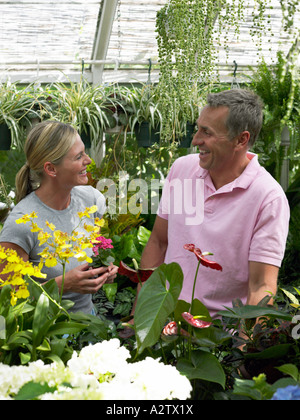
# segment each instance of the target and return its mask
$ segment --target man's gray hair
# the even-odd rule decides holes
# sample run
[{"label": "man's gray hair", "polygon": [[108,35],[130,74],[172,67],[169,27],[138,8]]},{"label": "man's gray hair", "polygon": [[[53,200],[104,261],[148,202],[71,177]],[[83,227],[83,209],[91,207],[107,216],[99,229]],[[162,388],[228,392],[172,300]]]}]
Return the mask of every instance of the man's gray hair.
[{"label": "man's gray hair", "polygon": [[249,148],[253,146],[260,132],[263,121],[263,103],[260,97],[250,90],[242,89],[234,89],[208,95],[207,104],[210,107],[219,107],[224,106],[229,108],[229,114],[226,123],[226,125],[230,139],[232,139],[244,131],[248,131],[250,133]]}]

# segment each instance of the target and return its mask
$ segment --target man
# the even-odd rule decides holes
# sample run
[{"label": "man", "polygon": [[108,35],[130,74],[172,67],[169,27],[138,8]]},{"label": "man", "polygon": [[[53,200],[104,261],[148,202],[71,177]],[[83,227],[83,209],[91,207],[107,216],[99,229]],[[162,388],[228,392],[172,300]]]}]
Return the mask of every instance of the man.
[{"label": "man", "polygon": [[[141,268],[156,267],[163,263],[178,262],[184,272],[184,281],[180,299],[191,301],[194,278],[198,261],[194,254],[184,249],[184,244],[194,244],[203,251],[213,252],[214,256],[209,258],[213,259],[223,267],[222,272],[201,266],[198,274],[195,295],[208,309],[213,318],[224,306],[231,307],[233,299],[240,298],[245,304],[256,305],[264,297],[270,293],[276,294],[278,272],[284,255],[289,219],[289,206],[284,192],[280,186],[265,169],[260,166],[257,156],[248,151],[258,137],[262,124],[262,104],[258,96],[249,91],[236,89],[209,95],[207,104],[202,111],[197,122],[198,130],[191,144],[199,148],[199,155],[193,154],[178,159],[171,168],[163,194],[152,234],[142,256]],[[198,196],[202,196],[202,218],[199,209],[201,204]]]}]

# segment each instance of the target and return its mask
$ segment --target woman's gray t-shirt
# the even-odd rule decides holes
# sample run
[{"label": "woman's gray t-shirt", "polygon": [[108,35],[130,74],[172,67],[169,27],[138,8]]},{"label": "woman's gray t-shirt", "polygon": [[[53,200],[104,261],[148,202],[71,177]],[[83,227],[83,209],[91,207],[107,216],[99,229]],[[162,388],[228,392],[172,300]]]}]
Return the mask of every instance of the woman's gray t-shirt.
[{"label": "woman's gray t-shirt", "polygon": [[[36,212],[38,218],[33,220],[38,226],[47,232],[52,233],[50,229],[45,225],[46,221],[55,225],[56,229],[70,234],[75,229],[81,233],[86,233],[83,227],[78,228],[80,221],[78,212],[83,211],[87,208],[97,204],[98,209],[97,213],[92,214],[90,219],[84,219],[86,223],[93,224],[95,216],[101,218],[105,211],[105,198],[99,191],[90,186],[77,186],[72,189],[70,206],[63,210],[56,210],[49,207],[42,202],[34,192],[28,195],[13,208],[4,224],[3,228],[0,234],[0,242],[4,242],[13,243],[21,247],[29,256],[29,261],[37,265],[41,262],[39,255],[48,244],[39,245],[38,233],[31,232],[31,223],[17,224],[16,220],[20,218],[24,215]],[[74,312],[82,311],[86,313],[90,313],[93,307],[91,295],[69,292],[63,295],[64,299],[72,300],[75,304],[70,311]],[[44,267],[42,272],[46,274],[48,280],[62,275],[62,266],[59,262],[55,267]],[[79,265],[84,264],[75,258],[70,258],[69,262],[66,266],[66,272]],[[88,255],[92,255],[92,248],[85,249]]]}]

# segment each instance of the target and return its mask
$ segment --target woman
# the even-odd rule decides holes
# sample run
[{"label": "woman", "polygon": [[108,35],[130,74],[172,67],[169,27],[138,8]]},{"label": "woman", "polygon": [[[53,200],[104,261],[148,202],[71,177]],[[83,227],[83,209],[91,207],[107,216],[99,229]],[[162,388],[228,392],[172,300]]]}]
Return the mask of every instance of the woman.
[{"label": "woman", "polygon": [[[86,169],[91,160],[85,152],[84,145],[76,130],[70,126],[56,121],[46,121],[37,125],[30,133],[25,145],[26,163],[17,174],[16,181],[16,205],[7,219],[0,235],[0,246],[14,249],[25,260],[38,264],[40,260],[40,254],[48,244],[39,245],[37,233],[31,232],[30,224],[16,224],[15,220],[35,210],[38,217],[36,223],[47,232],[46,221],[54,224],[57,229],[69,234],[78,227],[79,221],[78,212],[94,205],[98,206],[98,212],[90,217],[102,217],[105,210],[105,198],[98,190],[86,185],[88,181]],[[97,292],[105,282],[110,282],[115,278],[118,268],[114,266],[91,269],[88,264],[81,264],[74,258],[70,258],[66,268],[64,287],[64,298],[74,301],[73,312],[81,311],[87,313],[93,313],[92,294]],[[56,267],[44,267],[43,272],[47,274],[48,281],[54,277],[60,289],[62,281],[62,267],[59,263]]]}]

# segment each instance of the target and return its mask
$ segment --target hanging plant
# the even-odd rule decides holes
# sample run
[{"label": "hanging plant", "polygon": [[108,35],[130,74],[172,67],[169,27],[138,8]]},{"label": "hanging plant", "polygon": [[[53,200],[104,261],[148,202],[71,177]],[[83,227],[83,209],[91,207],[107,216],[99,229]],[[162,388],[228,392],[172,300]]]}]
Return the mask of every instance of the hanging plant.
[{"label": "hanging plant", "polygon": [[[217,48],[222,46],[229,55],[229,33],[233,30],[238,37],[240,24],[244,19],[249,0],[185,0],[169,0],[165,6],[158,11],[156,23],[158,50],[158,57],[160,68],[159,90],[160,94],[160,108],[162,112],[162,127],[161,132],[165,141],[171,141],[175,139],[177,133],[172,122],[174,118],[174,113],[180,111],[183,122],[191,121],[191,108],[197,107],[198,103],[199,91],[204,87],[208,91],[218,77],[217,70]],[[258,44],[262,42],[264,31],[270,30],[270,17],[266,9],[273,4],[270,0],[255,0],[251,18],[252,22],[249,35],[258,39]],[[287,0],[281,0],[282,11],[286,10]],[[292,25],[290,19],[288,24],[284,24],[284,30]],[[259,45],[256,50],[260,50]]]},{"label": "hanging plant", "polygon": [[167,5],[158,12],[156,25],[160,68],[159,88],[163,115],[163,124],[162,131],[165,139],[169,141],[175,139],[174,127],[171,123],[175,105],[185,122],[192,121],[191,109],[197,107],[197,99],[195,103],[195,92],[198,92],[199,85],[211,85],[216,59],[216,51],[214,44],[215,23],[225,1],[216,2],[212,0],[192,0],[188,1],[176,0],[170,0]]},{"label": "hanging plant", "polygon": [[280,50],[277,54],[277,63],[269,67],[263,59],[253,74],[249,87],[255,91],[262,99],[264,103],[264,122],[261,134],[253,149],[254,152],[259,154],[261,161],[264,165],[278,181],[280,180],[281,170],[284,157],[284,149],[281,142],[281,132],[286,125],[289,129],[291,134],[291,142],[289,150],[289,158],[291,163],[296,160],[295,157],[299,148],[300,140],[299,136],[300,116],[300,93],[299,76],[297,68],[293,60],[288,60]]}]

